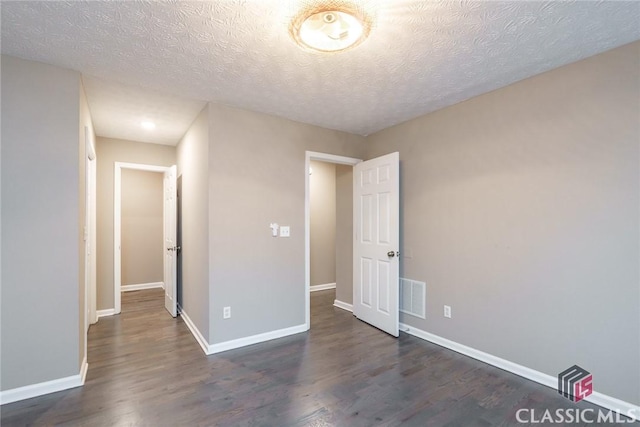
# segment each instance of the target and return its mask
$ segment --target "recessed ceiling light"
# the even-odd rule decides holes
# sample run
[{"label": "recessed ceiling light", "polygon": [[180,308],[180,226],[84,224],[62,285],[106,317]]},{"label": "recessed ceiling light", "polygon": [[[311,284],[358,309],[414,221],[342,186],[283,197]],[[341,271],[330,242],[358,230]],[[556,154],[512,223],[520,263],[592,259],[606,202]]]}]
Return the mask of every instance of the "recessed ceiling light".
[{"label": "recessed ceiling light", "polygon": [[142,127],[147,130],[152,130],[156,128],[156,124],[154,122],[150,121],[142,121],[141,124]]},{"label": "recessed ceiling light", "polygon": [[322,52],[335,52],[358,46],[368,35],[371,28],[372,17],[361,2],[332,0],[325,1],[309,1],[296,17],[292,20],[289,30],[292,37],[301,47]]}]

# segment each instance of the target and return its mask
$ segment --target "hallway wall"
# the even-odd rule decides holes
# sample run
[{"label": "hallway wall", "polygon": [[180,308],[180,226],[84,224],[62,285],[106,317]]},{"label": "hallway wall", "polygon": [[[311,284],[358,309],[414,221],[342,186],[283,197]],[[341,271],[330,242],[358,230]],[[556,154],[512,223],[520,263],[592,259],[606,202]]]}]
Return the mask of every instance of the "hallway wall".
[{"label": "hallway wall", "polygon": [[336,164],[317,161],[310,161],[312,172],[309,178],[310,205],[310,286],[336,283]]},{"label": "hallway wall", "polygon": [[209,146],[209,106],[207,105],[199,114],[181,140],[177,147],[177,174],[182,178],[182,238],[181,247],[182,275],[181,304],[183,310],[188,316],[205,339],[209,333],[210,319],[209,294],[210,290],[209,273],[209,162],[208,154]]},{"label": "hallway wall", "polygon": [[121,265],[122,285],[130,285],[163,282],[164,278],[163,263],[164,259],[163,224],[164,195],[163,191],[164,179],[163,173],[128,169],[123,169],[121,176],[122,181],[121,206]]},{"label": "hallway wall", "polygon": [[7,390],[79,374],[83,346],[80,341],[79,286],[84,285],[84,277],[80,278],[79,251],[79,201],[80,182],[79,160],[80,74],[71,70],[3,55],[1,62],[1,129],[2,151],[0,174],[2,201],[1,215],[2,293],[0,310],[1,336],[0,390]]},{"label": "hallway wall", "polygon": [[336,236],[335,243],[336,247],[335,254],[336,259],[335,263],[336,267],[336,300],[349,304],[353,302],[353,242],[354,238],[353,225],[353,165],[335,165],[336,179]]}]

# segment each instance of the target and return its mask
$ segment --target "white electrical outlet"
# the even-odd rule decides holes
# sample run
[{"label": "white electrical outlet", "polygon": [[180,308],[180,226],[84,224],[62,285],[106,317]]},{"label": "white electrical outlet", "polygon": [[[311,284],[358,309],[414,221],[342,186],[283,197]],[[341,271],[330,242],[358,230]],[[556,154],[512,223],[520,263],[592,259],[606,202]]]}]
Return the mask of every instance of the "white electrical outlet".
[{"label": "white electrical outlet", "polygon": [[224,307],[223,310],[223,318],[225,319],[229,319],[231,316],[231,307]]},{"label": "white electrical outlet", "polygon": [[444,317],[449,318],[453,317],[452,316],[451,311],[451,307],[447,305],[444,305]]},{"label": "white electrical outlet", "polygon": [[290,227],[288,226],[281,226],[280,229],[280,237],[290,237]]}]

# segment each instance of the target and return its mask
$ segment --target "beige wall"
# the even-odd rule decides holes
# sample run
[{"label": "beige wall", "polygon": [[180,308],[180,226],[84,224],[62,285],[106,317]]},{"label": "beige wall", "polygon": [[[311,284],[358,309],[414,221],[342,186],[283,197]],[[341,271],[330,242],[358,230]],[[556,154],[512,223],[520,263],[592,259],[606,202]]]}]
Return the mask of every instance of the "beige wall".
[{"label": "beige wall", "polygon": [[310,206],[310,282],[311,286],[325,284],[336,283],[336,165],[331,163],[312,161],[311,166],[313,173],[309,176]]},{"label": "beige wall", "polygon": [[[369,136],[369,158],[399,150],[401,170],[403,276],[427,282],[427,319],[423,320],[401,314],[401,321],[429,332],[554,376],[575,363],[593,373],[596,391],[640,405],[640,373],[639,186],[640,41],[540,75]],[[442,317],[444,303],[452,307],[452,320]]]},{"label": "beige wall", "polygon": [[132,169],[123,169],[121,177],[121,270],[121,285],[127,285],[163,282],[163,189],[164,177],[162,173],[136,170]]},{"label": "beige wall", "polygon": [[2,150],[1,179],[2,211],[1,215],[2,295],[0,310],[1,336],[0,389],[6,390],[79,374],[79,358],[82,354],[80,338],[79,287],[81,282],[79,260],[79,161],[78,134],[80,111],[80,74],[74,71],[2,55],[1,64],[1,130]]},{"label": "beige wall", "polygon": [[176,164],[176,147],[163,145],[111,139],[98,137],[96,145],[97,157],[97,230],[97,310],[114,309],[114,282],[113,278],[114,260],[114,233],[113,223],[114,175],[115,162],[124,162],[163,166],[170,166]]},{"label": "beige wall", "polygon": [[178,176],[182,176],[182,193],[181,197],[182,211],[182,240],[181,244],[182,276],[182,290],[180,291],[182,308],[206,339],[209,333],[209,247],[209,161],[208,157],[209,145],[209,107],[207,106],[200,113],[177,146],[177,162]]},{"label": "beige wall", "polygon": [[351,304],[353,300],[353,241],[354,237],[353,228],[353,167],[349,165],[336,165],[336,248],[335,252],[336,260],[336,299],[347,304]]},{"label": "beige wall", "polygon": [[[315,151],[361,158],[364,153],[364,138],[267,115],[213,104],[209,104],[209,124],[211,130],[209,152],[209,240],[211,328],[208,342],[215,343],[305,324],[305,302],[304,287],[299,285],[305,281],[304,213],[305,187],[305,150]],[[273,222],[291,227],[291,238],[272,238],[269,226]],[[232,307],[232,319],[222,320],[222,310],[226,306]]]}]

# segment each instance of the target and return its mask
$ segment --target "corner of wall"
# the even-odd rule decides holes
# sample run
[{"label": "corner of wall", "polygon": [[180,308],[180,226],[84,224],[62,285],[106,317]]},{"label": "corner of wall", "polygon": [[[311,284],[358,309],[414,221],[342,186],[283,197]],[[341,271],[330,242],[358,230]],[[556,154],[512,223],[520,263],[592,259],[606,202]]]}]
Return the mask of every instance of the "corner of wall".
[{"label": "corner of wall", "polygon": [[194,335],[206,353],[208,347],[209,325],[209,267],[208,263],[209,239],[209,143],[210,132],[209,105],[208,102],[199,113],[177,146],[177,161],[178,173],[182,178],[182,255],[183,259],[182,296],[181,305],[184,313],[189,313],[183,318],[192,331],[198,331]]}]

